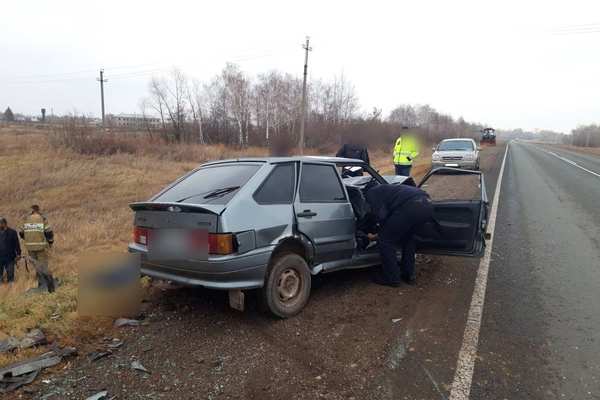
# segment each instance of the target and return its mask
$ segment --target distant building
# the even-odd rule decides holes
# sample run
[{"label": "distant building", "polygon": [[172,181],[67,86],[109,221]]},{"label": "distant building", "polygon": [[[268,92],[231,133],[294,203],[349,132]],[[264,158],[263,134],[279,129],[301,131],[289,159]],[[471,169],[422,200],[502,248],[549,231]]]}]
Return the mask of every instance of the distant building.
[{"label": "distant building", "polygon": [[115,128],[136,129],[144,129],[149,126],[152,128],[161,128],[161,120],[158,118],[146,116],[138,114],[118,114],[116,115],[108,115],[107,118],[108,125]]}]

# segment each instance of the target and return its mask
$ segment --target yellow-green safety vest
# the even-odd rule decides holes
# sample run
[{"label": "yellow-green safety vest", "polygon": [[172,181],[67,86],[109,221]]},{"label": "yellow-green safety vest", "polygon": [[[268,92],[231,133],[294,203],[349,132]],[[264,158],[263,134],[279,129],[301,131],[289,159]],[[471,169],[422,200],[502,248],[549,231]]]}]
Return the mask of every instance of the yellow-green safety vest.
[{"label": "yellow-green safety vest", "polygon": [[393,158],[394,164],[399,165],[412,165],[412,162],[419,153],[418,143],[417,143],[416,139],[411,136],[404,136],[397,139],[395,144],[393,154]]}]

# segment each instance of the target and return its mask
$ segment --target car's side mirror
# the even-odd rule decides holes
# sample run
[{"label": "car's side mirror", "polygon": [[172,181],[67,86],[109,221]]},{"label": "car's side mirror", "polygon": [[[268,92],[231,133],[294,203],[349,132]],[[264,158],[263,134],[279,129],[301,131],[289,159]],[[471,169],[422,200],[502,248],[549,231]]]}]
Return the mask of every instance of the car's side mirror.
[{"label": "car's side mirror", "polygon": [[477,147],[477,151],[481,151],[482,148],[481,147]]},{"label": "car's side mirror", "polygon": [[433,146],[432,149],[433,152],[437,151],[436,150],[436,146]]}]

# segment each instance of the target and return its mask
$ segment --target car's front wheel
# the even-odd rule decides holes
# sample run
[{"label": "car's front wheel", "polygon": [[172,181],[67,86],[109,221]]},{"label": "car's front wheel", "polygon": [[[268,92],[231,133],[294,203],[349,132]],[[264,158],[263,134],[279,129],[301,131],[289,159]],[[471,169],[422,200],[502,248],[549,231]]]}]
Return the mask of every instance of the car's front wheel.
[{"label": "car's front wheel", "polygon": [[276,316],[282,318],[287,318],[298,314],[304,307],[308,301],[310,295],[311,285],[311,275],[306,261],[300,256],[294,253],[285,253],[277,256],[272,262],[269,268],[265,284],[262,290],[263,299],[264,303],[270,312]]}]

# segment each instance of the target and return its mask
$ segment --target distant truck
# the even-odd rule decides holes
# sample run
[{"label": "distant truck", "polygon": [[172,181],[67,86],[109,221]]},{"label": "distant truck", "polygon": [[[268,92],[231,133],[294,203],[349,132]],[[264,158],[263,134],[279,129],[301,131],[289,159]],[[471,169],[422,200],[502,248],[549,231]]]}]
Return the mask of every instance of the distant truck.
[{"label": "distant truck", "polygon": [[481,130],[481,138],[480,142],[481,144],[485,144],[496,145],[496,136],[495,129],[491,128],[485,128]]}]

